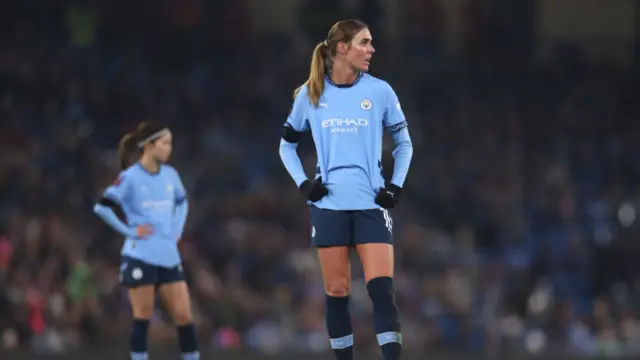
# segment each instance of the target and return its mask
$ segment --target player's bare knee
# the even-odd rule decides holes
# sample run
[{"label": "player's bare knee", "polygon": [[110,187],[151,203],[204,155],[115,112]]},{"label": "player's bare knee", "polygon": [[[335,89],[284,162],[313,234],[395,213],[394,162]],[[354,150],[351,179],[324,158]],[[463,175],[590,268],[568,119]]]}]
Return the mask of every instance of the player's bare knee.
[{"label": "player's bare knee", "polygon": [[150,319],[153,315],[155,308],[153,303],[143,303],[141,304],[132,304],[132,308],[133,316],[138,319]]},{"label": "player's bare knee", "polygon": [[190,308],[187,306],[183,307],[180,307],[175,309],[173,313],[173,319],[176,325],[179,326],[183,326],[188,324],[192,322],[192,314]]},{"label": "player's bare knee", "polygon": [[325,287],[325,293],[330,296],[337,297],[344,297],[350,294],[350,281],[347,277],[338,279],[326,282]]}]

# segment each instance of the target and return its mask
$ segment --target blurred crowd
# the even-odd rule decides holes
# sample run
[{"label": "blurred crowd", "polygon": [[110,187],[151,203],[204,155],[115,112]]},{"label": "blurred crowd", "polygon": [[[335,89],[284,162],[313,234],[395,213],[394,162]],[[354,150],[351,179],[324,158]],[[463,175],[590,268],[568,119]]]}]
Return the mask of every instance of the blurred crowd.
[{"label": "blurred crowd", "polygon": [[[130,315],[125,293],[118,285],[120,237],[91,214],[92,203],[118,173],[115,148],[119,137],[147,118],[167,124],[174,130],[175,153],[171,162],[181,173],[190,196],[191,209],[186,233],[180,244],[191,289],[198,328],[207,346],[223,349],[252,348],[267,352],[291,351],[318,352],[328,350],[323,314],[323,288],[315,255],[309,248],[308,215],[303,200],[279,161],[277,147],[294,88],[305,80],[311,50],[335,20],[356,13],[371,24],[378,49],[372,71],[395,87],[407,115],[414,144],[414,158],[401,206],[393,212],[397,261],[396,288],[407,349],[503,352],[556,350],[576,354],[640,354],[640,248],[637,218],[640,175],[639,69],[590,60],[575,47],[561,44],[544,62],[527,62],[526,49],[513,47],[495,31],[497,20],[471,5],[465,11],[469,37],[459,54],[443,52],[438,0],[419,2],[406,24],[406,44],[379,32],[382,13],[371,0],[361,9],[340,9],[340,1],[301,1],[299,34],[254,32],[245,2],[162,1],[150,8],[146,1],[30,1],[4,4],[0,49],[0,347],[50,352],[123,340],[129,329]],[[355,265],[351,305],[358,349],[377,351],[367,296],[359,267]],[[152,342],[174,339],[174,329],[159,304],[151,332]],[[309,138],[299,152],[310,172],[315,166]],[[385,169],[390,175],[392,140],[385,140]]]}]

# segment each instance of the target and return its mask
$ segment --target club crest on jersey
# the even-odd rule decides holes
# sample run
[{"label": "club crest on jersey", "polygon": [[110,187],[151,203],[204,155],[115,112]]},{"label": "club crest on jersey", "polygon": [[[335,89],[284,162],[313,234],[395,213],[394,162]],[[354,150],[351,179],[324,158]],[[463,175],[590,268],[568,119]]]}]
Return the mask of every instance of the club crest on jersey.
[{"label": "club crest on jersey", "polygon": [[365,99],[361,101],[360,105],[363,110],[370,110],[372,106],[372,102],[368,99]]}]

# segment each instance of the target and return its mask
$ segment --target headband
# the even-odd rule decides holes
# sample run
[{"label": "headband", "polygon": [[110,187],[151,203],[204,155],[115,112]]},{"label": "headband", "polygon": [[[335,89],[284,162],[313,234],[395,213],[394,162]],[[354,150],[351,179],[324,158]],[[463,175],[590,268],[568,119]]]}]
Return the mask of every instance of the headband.
[{"label": "headband", "polygon": [[161,130],[152,134],[145,139],[139,142],[138,145],[139,148],[143,148],[145,144],[146,144],[155,140],[163,136],[168,135],[172,132],[167,128],[165,128]]}]

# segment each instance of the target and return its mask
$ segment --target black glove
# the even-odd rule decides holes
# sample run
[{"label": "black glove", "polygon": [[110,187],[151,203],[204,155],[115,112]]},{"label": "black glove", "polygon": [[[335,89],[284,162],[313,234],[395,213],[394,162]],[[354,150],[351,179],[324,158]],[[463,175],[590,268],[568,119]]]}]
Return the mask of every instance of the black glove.
[{"label": "black glove", "polygon": [[377,195],[375,199],[375,203],[379,205],[385,209],[393,209],[397,204],[402,190],[403,189],[393,184],[391,184],[385,188],[381,188]]},{"label": "black glove", "polygon": [[312,181],[306,180],[300,185],[300,191],[309,201],[313,202],[317,202],[329,193],[328,189],[322,184],[322,177]]}]

